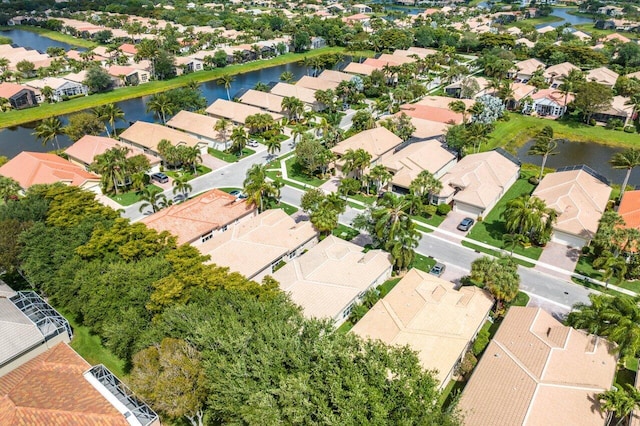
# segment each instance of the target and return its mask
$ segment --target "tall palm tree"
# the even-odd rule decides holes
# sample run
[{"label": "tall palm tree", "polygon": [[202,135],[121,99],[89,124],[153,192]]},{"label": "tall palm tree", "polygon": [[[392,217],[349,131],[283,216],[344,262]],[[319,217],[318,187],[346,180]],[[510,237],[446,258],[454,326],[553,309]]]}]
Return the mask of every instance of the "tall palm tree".
[{"label": "tall palm tree", "polygon": [[229,119],[223,118],[219,118],[214,126],[214,129],[222,140],[226,150],[227,148],[227,141],[228,131],[232,123]]},{"label": "tall palm tree", "polygon": [[21,189],[20,184],[12,178],[4,176],[0,176],[0,198],[7,204],[8,200],[18,195]]},{"label": "tall palm tree", "polygon": [[231,137],[232,143],[230,150],[238,155],[236,156],[241,156],[243,151],[246,146],[248,141],[248,137],[245,129],[241,126],[236,126],[232,131]]},{"label": "tall palm tree", "polygon": [[342,157],[342,159],[344,162],[342,171],[345,176],[351,174],[349,173],[354,172],[356,178],[360,178],[362,176],[363,172],[370,164],[372,157],[370,153],[361,148],[356,150],[348,149]]},{"label": "tall palm tree", "polygon": [[188,183],[188,176],[184,175],[181,175],[175,178],[174,178],[172,183],[173,189],[173,195],[180,193],[186,198],[187,194],[192,190],[192,186]]},{"label": "tall palm tree", "polygon": [[49,141],[55,141],[56,147],[59,151],[60,148],[58,138],[58,136],[63,134],[64,132],[62,123],[58,117],[50,117],[41,121],[38,125],[34,130],[33,135],[38,139],[42,141],[42,145],[46,146]]},{"label": "tall palm tree", "polygon": [[617,282],[620,283],[623,281],[628,268],[627,262],[625,258],[620,256],[615,255],[605,250],[605,255],[597,258],[593,262],[593,267],[604,271],[602,278],[605,282],[605,289],[607,289],[608,285],[612,278],[616,278]]},{"label": "tall palm tree", "polygon": [[424,198],[425,196],[430,197],[434,194],[439,193],[442,189],[442,183],[431,173],[427,170],[422,170],[411,183],[410,186],[411,191],[417,195]]},{"label": "tall palm tree", "polygon": [[459,100],[457,100],[449,103],[449,109],[453,112],[462,114],[463,122],[463,124],[466,124],[467,118],[466,114],[467,112],[466,105],[463,101]]},{"label": "tall palm tree", "polygon": [[230,96],[230,92],[229,90],[231,86],[232,82],[236,79],[231,75],[222,75],[217,81],[217,85],[221,85],[225,88],[229,102],[231,100]]},{"label": "tall palm tree", "polygon": [[631,172],[635,167],[640,166],[640,150],[633,148],[629,148],[621,152],[614,154],[609,162],[614,169],[626,169],[626,174],[620,191],[620,195],[619,199],[622,199],[628,183]]},{"label": "tall palm tree", "polygon": [[41,89],[41,93],[47,103],[52,103],[54,94],[55,93],[53,89],[49,86],[45,86]]},{"label": "tall palm tree", "polygon": [[[124,121],[124,111],[113,103],[102,105],[93,109],[93,113],[97,118],[105,123],[105,130],[109,138],[112,134],[116,136],[115,126],[115,122],[119,120]],[[109,124],[112,133],[110,133],[107,123]]]},{"label": "tall palm tree", "polygon": [[127,155],[131,149],[124,147],[115,147],[95,156],[93,163],[90,166],[90,170],[101,176],[101,184],[103,192],[108,193],[113,191],[118,195],[118,188],[125,185],[129,177],[126,167],[127,163]]},{"label": "tall palm tree", "polygon": [[558,143],[553,137],[553,128],[549,126],[545,126],[538,134],[535,139],[535,143],[528,149],[528,155],[538,155],[542,156],[542,162],[540,172],[538,179],[542,179],[547,159],[549,155],[555,155],[560,152],[556,150]]},{"label": "tall palm tree", "polygon": [[281,73],[279,77],[279,80],[286,83],[291,83],[294,79],[295,77],[293,73],[289,71],[284,71],[286,72]]},{"label": "tall palm tree", "polygon": [[146,112],[153,112],[157,117],[161,119],[162,124],[166,124],[166,117],[176,112],[176,106],[172,99],[165,93],[160,93],[153,95],[151,99],[147,102],[146,107]]},{"label": "tall palm tree", "polygon": [[630,384],[626,383],[622,385],[616,383],[613,388],[597,395],[598,400],[601,402],[601,411],[612,413],[618,420],[614,425],[618,426],[625,424],[630,424],[631,416],[636,409],[640,407],[640,391]]},{"label": "tall palm tree", "polygon": [[247,196],[247,203],[257,206],[260,212],[264,211],[269,202],[279,200],[280,196],[280,188],[282,187],[282,183],[278,181],[268,181],[266,173],[266,166],[259,164],[254,164],[247,172],[246,178],[243,183],[243,191]]},{"label": "tall palm tree", "polygon": [[279,139],[275,138],[269,138],[264,141],[264,143],[267,147],[267,151],[270,157],[271,156],[275,156],[276,152],[280,152],[282,143]]},{"label": "tall palm tree", "polygon": [[547,207],[545,202],[537,197],[525,194],[506,203],[506,208],[501,215],[505,220],[505,227],[508,232],[518,234],[526,235],[532,240],[540,235],[546,230],[550,230],[554,220],[558,217],[554,210]]},{"label": "tall palm tree", "polygon": [[161,189],[153,187],[147,187],[141,191],[140,198],[142,202],[139,208],[139,212],[142,212],[150,206],[153,212],[154,213],[158,211],[165,205],[167,205],[167,200]]},{"label": "tall palm tree", "polygon": [[294,96],[287,96],[282,99],[281,105],[282,109],[286,114],[290,120],[294,120],[297,121],[304,111],[304,104],[301,100]]},{"label": "tall palm tree", "polygon": [[559,91],[565,95],[564,104],[565,106],[567,103],[569,94],[575,91],[578,86],[585,81],[585,77],[581,70],[577,69],[572,69],[563,79],[561,84],[558,86]]},{"label": "tall palm tree", "polygon": [[375,182],[377,191],[380,192],[384,186],[388,183],[392,176],[390,172],[382,164],[378,164],[371,168],[369,173],[371,177]]}]

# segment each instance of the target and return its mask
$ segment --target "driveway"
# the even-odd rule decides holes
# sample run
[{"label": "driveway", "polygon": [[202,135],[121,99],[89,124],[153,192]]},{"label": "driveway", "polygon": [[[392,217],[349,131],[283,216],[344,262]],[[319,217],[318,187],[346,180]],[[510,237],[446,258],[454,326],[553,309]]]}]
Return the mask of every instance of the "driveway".
[{"label": "driveway", "polygon": [[202,157],[202,164],[207,167],[213,170],[214,171],[221,168],[225,166],[230,163],[228,163],[222,160],[212,156],[209,154],[203,154]]},{"label": "driveway", "polygon": [[442,232],[439,233],[442,237],[454,242],[460,242],[461,239],[466,236],[467,232],[461,231],[457,229],[457,227],[461,221],[463,219],[468,216],[466,214],[459,212],[451,211],[437,229]]},{"label": "driveway", "polygon": [[560,271],[540,265],[536,265],[535,268],[548,274],[570,281],[571,279],[571,273],[574,271],[580,255],[580,249],[553,242],[549,242],[544,249],[539,259],[541,263],[550,265],[553,267],[562,269],[564,271]]}]

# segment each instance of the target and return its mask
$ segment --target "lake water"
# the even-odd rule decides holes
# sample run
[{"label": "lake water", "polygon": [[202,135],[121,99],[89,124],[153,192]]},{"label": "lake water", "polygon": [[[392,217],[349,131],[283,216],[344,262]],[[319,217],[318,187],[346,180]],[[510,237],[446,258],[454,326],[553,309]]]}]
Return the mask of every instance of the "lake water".
[{"label": "lake water", "polygon": [[[546,165],[551,168],[556,168],[584,164],[590,167],[608,179],[613,184],[621,184],[626,173],[626,170],[612,169],[608,162],[615,153],[622,151],[621,148],[612,147],[595,143],[585,142],[559,142],[558,147],[559,154],[548,157]],[[518,150],[517,155],[523,163],[532,163],[540,166],[542,161],[542,156],[531,156],[526,153],[534,141],[530,141]],[[640,185],[640,168],[637,168],[632,171],[628,185],[636,186]]]},{"label": "lake water", "polygon": [[572,25],[583,24],[588,24],[593,23],[592,19],[587,17],[572,15],[567,12],[573,11],[577,11],[577,8],[553,8],[552,16],[560,17],[563,20],[551,23],[537,25],[536,28],[540,28],[546,26],[551,26],[555,28],[564,24],[568,23]]},{"label": "lake water", "polygon": [[84,51],[86,49],[70,45],[70,44],[58,41],[52,40],[39,34],[23,30],[9,30],[7,31],[1,31],[0,35],[11,38],[13,44],[22,47],[34,49],[44,53],[48,47],[60,47],[66,50],[74,49],[80,51]]}]

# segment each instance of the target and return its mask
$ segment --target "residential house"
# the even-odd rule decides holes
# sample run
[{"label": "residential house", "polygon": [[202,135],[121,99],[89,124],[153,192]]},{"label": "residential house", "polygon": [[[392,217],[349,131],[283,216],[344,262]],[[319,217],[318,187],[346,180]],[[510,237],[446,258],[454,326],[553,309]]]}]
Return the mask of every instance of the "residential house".
[{"label": "residential house", "polygon": [[337,166],[340,171],[343,163],[340,159],[350,150],[357,151],[355,150],[362,149],[371,155],[371,159],[370,166],[372,167],[386,158],[391,156],[396,148],[402,144],[402,139],[383,127],[378,127],[360,132],[340,142],[330,150],[339,158]]},{"label": "residential house", "polygon": [[392,190],[396,192],[404,193],[408,192],[410,185],[420,172],[427,170],[437,178],[441,177],[454,166],[457,161],[457,156],[443,147],[442,143],[436,140],[430,140],[421,142],[414,142],[381,161],[381,164],[387,168],[393,175],[391,180]]},{"label": "residential house", "polygon": [[311,41],[310,50],[312,50],[322,48],[327,46],[327,43],[325,38],[318,36],[313,36],[315,37],[311,37]]},{"label": "residential house", "polygon": [[392,268],[391,257],[387,252],[375,249],[365,253],[360,246],[330,235],[303,255],[290,261],[272,275],[282,290],[288,293],[294,303],[302,307],[305,316],[311,318],[332,318],[337,327],[346,320],[355,304],[359,302],[367,290],[376,288],[390,277]]},{"label": "residential house", "polygon": [[354,13],[359,14],[363,14],[372,13],[372,11],[371,7],[364,4],[356,4],[351,7],[351,11]]},{"label": "residential house", "polygon": [[630,104],[630,99],[622,96],[614,96],[610,107],[602,111],[598,111],[591,116],[598,124],[605,124],[614,119],[619,119],[622,123],[623,127],[631,124],[633,117],[633,105]]},{"label": "residential house", "polygon": [[112,138],[90,135],[85,135],[64,151],[70,162],[78,165],[88,171],[90,165],[93,163],[96,156],[103,154],[108,150],[115,148],[128,148],[127,157],[132,157],[138,155],[144,155],[149,161],[151,166],[150,171],[153,172],[159,171],[161,163],[160,159],[151,155],[145,154],[141,149],[125,146]]},{"label": "residential house", "polygon": [[414,268],[409,271],[386,296],[377,302],[352,329],[353,333],[365,338],[381,341],[389,345],[408,346],[417,353],[422,369],[434,371],[441,390],[446,387],[471,344],[486,321],[494,302],[492,297],[486,291],[474,286],[463,286],[458,289],[455,284]]},{"label": "residential house", "polygon": [[602,40],[604,42],[618,41],[620,44],[623,44],[631,42],[631,41],[632,40],[627,37],[617,33],[612,33],[614,34],[609,34],[605,36]]},{"label": "residential house", "polygon": [[482,77],[467,77],[448,85],[444,89],[446,94],[451,97],[472,99],[481,95],[484,94],[488,85],[488,81]]},{"label": "residential house", "polygon": [[[4,281],[0,280],[0,334],[2,338],[2,345],[0,345],[0,378],[20,366],[62,342],[69,342],[72,337],[72,329],[68,322],[44,300],[33,291],[16,292],[7,285]],[[3,417],[3,406],[0,402],[0,421]],[[2,401],[2,396],[0,393],[0,401]]]},{"label": "residential house", "polygon": [[563,93],[556,89],[548,88],[550,89],[542,89],[532,94],[531,97],[533,104],[524,106],[523,113],[530,113],[534,112],[538,115],[542,116],[561,117],[567,111],[567,105],[573,101],[575,97],[571,94]]},{"label": "residential house", "polygon": [[345,24],[350,25],[357,23],[361,24],[365,32],[372,32],[370,25],[371,16],[366,14],[355,14],[350,16],[344,17],[341,19]]},{"label": "residential house", "polygon": [[424,48],[412,47],[406,50],[402,49],[397,49],[393,52],[392,56],[411,57],[416,56],[422,59],[426,58],[426,57],[437,53],[437,50]]},{"label": "residential house", "polygon": [[638,80],[640,80],[640,71],[638,71],[636,72],[627,74],[626,77],[629,78],[634,78]]},{"label": "residential house", "polygon": [[135,85],[146,83],[150,81],[150,73],[147,71],[129,66],[112,65],[107,70],[107,72],[112,78],[116,87],[129,86],[137,86]]},{"label": "residential house", "polygon": [[346,73],[348,73],[367,76],[371,75],[373,71],[379,69],[378,67],[356,62],[351,62],[342,70]]},{"label": "residential house", "polygon": [[463,121],[463,115],[460,113],[454,112],[447,108],[443,108],[425,105],[417,104],[405,104],[400,106],[400,111],[411,117],[431,121],[449,124],[461,124]]},{"label": "residential house", "polygon": [[608,87],[613,88],[619,76],[619,74],[605,67],[600,67],[588,71],[585,76],[587,81],[593,81]]},{"label": "residential house", "polygon": [[514,78],[518,82],[527,83],[532,77],[535,72],[541,69],[545,69],[545,64],[534,58],[529,59],[517,62],[514,65],[515,70],[510,72],[508,75],[510,78]]},{"label": "residential house", "polygon": [[572,247],[580,248],[588,244],[597,231],[600,218],[607,207],[611,190],[607,180],[586,166],[560,168],[556,172],[545,175],[536,188],[532,195],[543,200],[549,208],[555,209],[558,213],[557,220],[553,227],[552,241]]},{"label": "residential house", "polygon": [[51,184],[59,182],[68,185],[76,186],[99,194],[101,193],[100,184],[100,177],[85,170],[84,168],[70,162],[54,154],[24,151],[19,154],[0,167],[0,175],[12,178],[18,182],[23,190],[25,190],[36,184]]},{"label": "residential house", "polygon": [[247,117],[252,115],[268,113],[270,115],[276,120],[282,119],[284,115],[273,112],[266,111],[257,107],[238,102],[234,102],[219,98],[210,105],[205,111],[208,115],[218,118],[227,118],[235,124],[239,124],[244,125]]},{"label": "residential house", "polygon": [[232,272],[237,272],[252,280],[261,281],[266,275],[272,275],[274,271],[284,263],[289,262],[313,247],[317,242],[317,232],[309,221],[297,222],[281,209],[271,209],[240,223],[228,231],[215,236],[197,247],[203,255],[207,255],[211,257],[210,263],[229,268]]},{"label": "residential house", "polygon": [[598,14],[607,15],[613,17],[622,16],[624,15],[624,11],[622,7],[615,6],[611,5],[609,5],[598,8],[597,12]]},{"label": "residential house", "polygon": [[120,139],[124,144],[128,144],[141,149],[146,153],[159,157],[161,156],[158,150],[158,144],[163,140],[168,140],[174,146],[181,145],[185,145],[189,147],[197,147],[202,153],[206,153],[207,143],[197,139],[188,134],[159,124],[140,121],[136,122],[120,134]]},{"label": "residential house", "polygon": [[624,228],[631,228],[640,229],[640,190],[634,190],[632,191],[625,191],[618,209],[618,213],[624,221]]},{"label": "residential house", "polygon": [[323,70],[317,77],[317,78],[335,82],[339,83],[343,81],[351,81],[354,76],[350,74],[344,72],[332,70]]},{"label": "residential house", "polygon": [[304,76],[294,84],[301,87],[310,89],[314,91],[323,90],[321,91],[331,90],[335,90],[340,83],[325,79],[308,76]]},{"label": "residential house", "polygon": [[316,90],[307,88],[300,86],[282,82],[278,82],[270,91],[272,94],[284,97],[295,97],[304,103],[307,108],[316,111],[321,111],[325,106],[316,101],[315,96]]},{"label": "residential house", "polygon": [[[439,140],[439,141],[444,140],[444,137],[450,125],[446,123],[422,119],[423,118],[410,117],[410,120],[415,129],[411,135],[414,141]],[[402,115],[402,111],[394,115],[398,117]]]},{"label": "residential house", "polygon": [[550,89],[557,89],[564,79],[564,78],[568,76],[569,72],[573,70],[579,70],[581,69],[568,62],[564,62],[559,64],[548,67],[545,71],[543,75],[550,85]]},{"label": "residential house", "polygon": [[44,78],[30,81],[24,84],[33,89],[37,89],[36,97],[39,104],[45,100],[41,92],[45,87],[49,87],[54,90],[51,99],[56,102],[60,102],[71,97],[86,95],[88,94],[88,87],[83,84],[56,77],[46,77]]},{"label": "residential house", "polygon": [[616,373],[617,359],[613,352],[613,345],[604,339],[565,326],[551,315],[540,308],[512,306],[509,310],[495,336],[489,344],[474,371],[462,394],[458,407],[462,411],[466,426],[484,426],[489,424],[512,425],[562,425],[603,426],[607,417],[602,410],[597,395],[611,388]]},{"label": "residential house", "polygon": [[17,109],[32,107],[37,105],[36,93],[31,89],[22,85],[13,83],[2,82],[0,85],[0,97],[8,100],[12,108]]},{"label": "residential house", "polygon": [[485,217],[489,212],[519,177],[520,163],[502,150],[500,149],[486,152],[468,155],[463,158],[452,167],[440,179],[443,187],[439,194],[434,197],[434,202],[438,204],[447,203],[452,204],[453,210],[474,217]]},{"label": "residential house", "polygon": [[167,121],[166,126],[183,132],[212,148],[223,151],[229,148],[231,144],[230,137],[232,129],[230,125],[225,135],[215,129],[218,119],[210,116],[183,110]]},{"label": "residential house", "polygon": [[203,61],[193,57],[176,57],[176,61],[177,71],[178,75],[186,74],[194,72],[202,71],[204,68],[204,63]]},{"label": "residential house", "polygon": [[252,89],[248,89],[239,98],[241,103],[259,108],[264,110],[282,114],[283,113],[282,104],[283,97],[268,92],[264,92]]},{"label": "residential house", "polygon": [[536,31],[539,34],[543,34],[557,30],[556,29],[556,28],[550,25],[547,25],[540,28],[537,28]]},{"label": "residential house", "polygon": [[[506,99],[505,105],[507,109],[512,110],[521,110],[524,105],[525,100],[532,99],[533,96],[538,89],[534,86],[522,83],[511,83],[511,96]],[[488,90],[487,94],[498,97],[499,94],[497,90]]]},{"label": "residential house", "polygon": [[515,40],[515,42],[516,46],[521,45],[523,45],[529,48],[533,48],[535,45],[536,44],[526,38],[522,37]]},{"label": "residential house", "polygon": [[257,208],[230,194],[217,189],[213,189],[203,194],[179,204],[175,204],[143,218],[140,222],[159,232],[167,231],[176,237],[179,245],[187,243],[197,245],[209,240],[216,234],[224,232],[233,227],[256,216]]},{"label": "residential house", "polygon": [[474,105],[475,101],[468,99],[457,99],[453,97],[439,96],[431,95],[427,95],[419,100],[413,104],[408,104],[411,105],[426,106],[443,109],[450,109],[449,105],[453,102],[460,101],[464,103],[466,108],[468,109]]},{"label": "residential house", "polygon": [[121,45],[118,48],[124,55],[133,58],[137,53],[137,49],[135,45],[129,43],[125,43]]}]

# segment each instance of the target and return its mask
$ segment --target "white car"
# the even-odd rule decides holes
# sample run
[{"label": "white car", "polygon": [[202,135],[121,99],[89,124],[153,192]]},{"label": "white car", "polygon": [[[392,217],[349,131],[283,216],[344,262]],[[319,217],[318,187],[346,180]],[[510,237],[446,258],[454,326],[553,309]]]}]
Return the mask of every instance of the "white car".
[{"label": "white car", "polygon": [[247,146],[252,147],[259,147],[259,146],[258,142],[254,139],[250,139],[247,144]]}]

